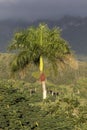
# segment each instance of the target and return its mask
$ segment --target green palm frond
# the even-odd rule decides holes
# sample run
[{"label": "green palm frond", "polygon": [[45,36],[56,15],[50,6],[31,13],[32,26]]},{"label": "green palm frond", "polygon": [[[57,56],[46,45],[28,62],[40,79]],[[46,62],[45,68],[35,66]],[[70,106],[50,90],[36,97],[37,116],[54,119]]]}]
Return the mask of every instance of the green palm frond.
[{"label": "green palm frond", "polygon": [[24,69],[31,61],[31,59],[30,54],[29,56],[27,51],[21,51],[19,54],[15,55],[13,59],[10,64],[13,72]]},{"label": "green palm frond", "polygon": [[14,72],[20,69],[23,69],[28,64],[32,63],[36,65],[38,65],[39,64],[40,56],[43,56],[43,58],[45,57],[53,67],[56,70],[58,66],[57,65],[59,61],[65,63],[64,60],[64,59],[67,55],[71,55],[70,47],[69,46],[67,42],[61,36],[61,29],[54,27],[56,28],[51,29],[45,24],[39,24],[39,26],[37,27],[31,27],[23,31],[19,32],[15,34],[11,44],[10,43],[9,50],[16,51],[16,56],[13,60],[11,64],[12,64]]}]

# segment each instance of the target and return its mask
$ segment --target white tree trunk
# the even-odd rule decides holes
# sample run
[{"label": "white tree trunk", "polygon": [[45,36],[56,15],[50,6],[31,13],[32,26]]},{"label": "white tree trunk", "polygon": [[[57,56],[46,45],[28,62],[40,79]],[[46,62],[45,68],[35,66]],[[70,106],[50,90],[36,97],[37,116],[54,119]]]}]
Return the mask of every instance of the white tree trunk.
[{"label": "white tree trunk", "polygon": [[47,95],[46,85],[45,81],[42,81],[42,85],[43,93],[43,99],[46,99]]}]

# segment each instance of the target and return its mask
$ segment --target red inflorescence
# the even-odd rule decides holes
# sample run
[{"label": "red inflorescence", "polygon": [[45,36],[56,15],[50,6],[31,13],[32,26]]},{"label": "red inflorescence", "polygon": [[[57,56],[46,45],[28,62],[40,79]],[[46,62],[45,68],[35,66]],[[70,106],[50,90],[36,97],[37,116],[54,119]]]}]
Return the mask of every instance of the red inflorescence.
[{"label": "red inflorescence", "polygon": [[40,76],[40,81],[42,81],[40,82],[45,81],[46,78],[44,73],[43,72]]}]

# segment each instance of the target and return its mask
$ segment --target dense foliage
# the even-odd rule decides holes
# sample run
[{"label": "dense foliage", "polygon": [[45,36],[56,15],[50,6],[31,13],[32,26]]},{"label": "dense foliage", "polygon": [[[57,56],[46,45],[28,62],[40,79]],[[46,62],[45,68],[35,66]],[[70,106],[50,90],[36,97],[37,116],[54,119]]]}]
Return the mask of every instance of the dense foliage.
[{"label": "dense foliage", "polygon": [[53,67],[56,67],[58,60],[62,62],[66,55],[70,55],[71,53],[68,43],[61,37],[61,30],[59,28],[55,28],[51,29],[45,24],[39,24],[39,26],[37,27],[30,27],[27,29],[14,34],[14,38],[12,40],[10,45],[9,46],[9,50],[12,51],[16,51],[16,55],[12,61],[11,65],[13,73],[14,72],[22,69],[23,70],[28,64],[32,64],[32,63],[37,65],[38,64],[40,60],[40,56],[46,57],[44,58],[47,59],[49,63],[51,63]]},{"label": "dense foliage", "polygon": [[[0,107],[1,105],[0,112],[0,128],[3,130],[31,130],[33,129],[42,130],[86,130],[87,128],[87,104],[82,101],[83,98],[85,102],[85,100],[86,98],[82,96],[82,97],[78,94],[76,89],[74,85],[72,92],[68,86],[62,87],[64,86],[62,86],[56,87],[56,91],[60,92],[59,96],[53,96],[49,94],[48,100],[47,98],[46,101],[42,101],[41,94],[40,84],[36,83],[35,84],[31,83],[27,83],[23,81],[7,80],[3,80],[1,81],[0,82]],[[35,90],[36,87],[36,91],[34,93],[30,94],[30,89]],[[78,82],[77,86],[83,83]],[[51,88],[54,92],[54,88],[51,87]],[[79,86],[80,91],[82,92],[81,88]],[[66,89],[65,91],[66,87],[68,87],[67,91]],[[48,83],[48,88],[50,87]],[[71,93],[69,92],[70,90],[71,92]],[[86,79],[85,82],[86,84]],[[87,86],[86,89],[87,91]]]}]

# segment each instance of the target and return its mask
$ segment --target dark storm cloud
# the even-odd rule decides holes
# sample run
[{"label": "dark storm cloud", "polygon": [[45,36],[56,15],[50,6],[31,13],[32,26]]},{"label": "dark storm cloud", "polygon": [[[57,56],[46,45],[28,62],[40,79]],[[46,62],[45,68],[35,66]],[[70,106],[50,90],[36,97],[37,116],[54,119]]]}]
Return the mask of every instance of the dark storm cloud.
[{"label": "dark storm cloud", "polygon": [[54,18],[58,17],[57,18],[64,15],[68,14],[73,15],[86,16],[87,14],[87,0],[72,0],[74,1],[70,0],[0,0],[0,19],[13,18],[21,18],[25,19],[24,18],[32,20],[36,19],[45,18],[49,18],[54,17]]}]

